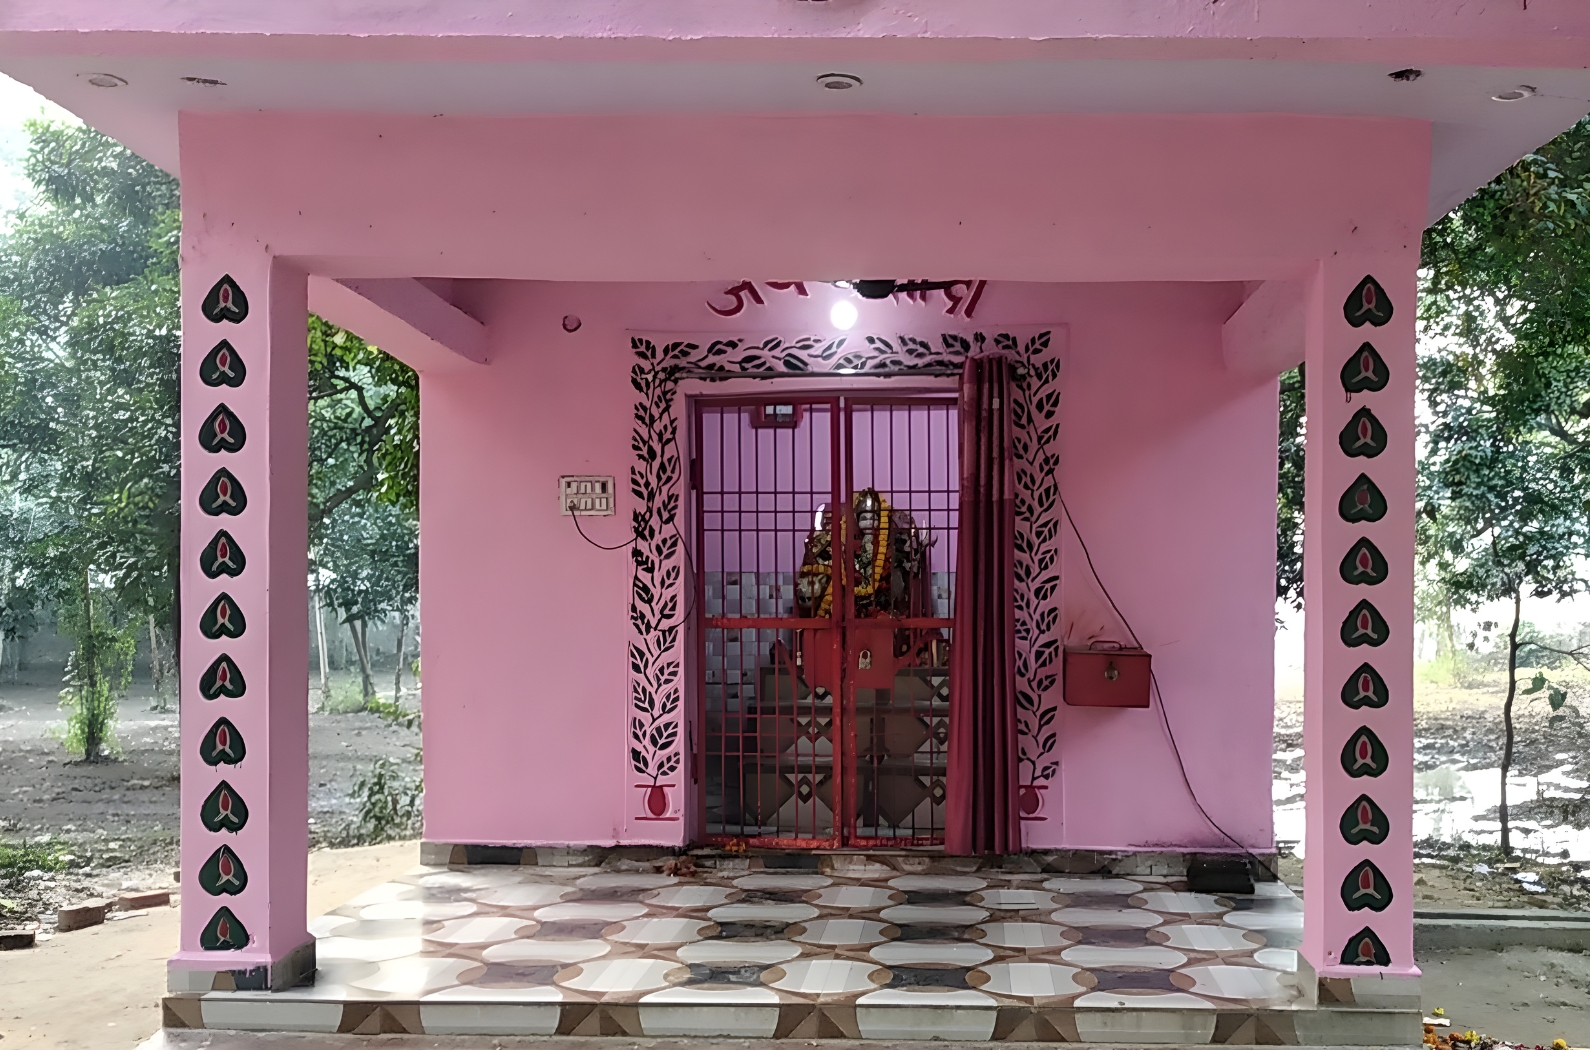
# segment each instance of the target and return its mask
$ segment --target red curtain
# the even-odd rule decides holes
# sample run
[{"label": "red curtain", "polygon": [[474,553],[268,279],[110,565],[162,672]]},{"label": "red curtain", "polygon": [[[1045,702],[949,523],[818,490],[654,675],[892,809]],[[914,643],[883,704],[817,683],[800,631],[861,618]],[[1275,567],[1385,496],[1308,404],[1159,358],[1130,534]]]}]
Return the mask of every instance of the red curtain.
[{"label": "red curtain", "polygon": [[960,488],[954,636],[951,651],[950,733],[946,806],[946,851],[958,855],[1015,853],[1022,850],[1018,800],[1013,584],[1014,466],[1011,442],[1014,361],[1000,353],[969,356],[960,383]]}]

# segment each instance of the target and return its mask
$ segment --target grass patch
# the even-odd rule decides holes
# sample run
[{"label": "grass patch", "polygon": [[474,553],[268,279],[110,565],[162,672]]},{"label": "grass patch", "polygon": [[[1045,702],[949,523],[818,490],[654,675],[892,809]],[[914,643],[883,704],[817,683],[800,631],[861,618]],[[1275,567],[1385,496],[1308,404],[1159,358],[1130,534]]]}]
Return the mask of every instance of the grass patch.
[{"label": "grass patch", "polygon": [[418,726],[421,713],[417,710],[407,710],[399,702],[386,700],[377,697],[369,700],[365,708],[366,712],[374,714],[393,724],[406,729],[413,729]]},{"label": "grass patch", "polygon": [[357,816],[336,830],[317,837],[322,844],[336,848],[360,846],[420,837],[423,827],[422,807],[423,781],[417,770],[412,775],[403,766],[384,757],[376,758],[368,771],[355,780],[352,793],[357,809]]},{"label": "grass patch", "polygon": [[52,841],[43,843],[16,843],[0,842],[0,882],[13,882],[18,880],[27,872],[37,870],[48,872],[63,871],[67,865],[65,857],[67,850],[65,843]]},{"label": "grass patch", "polygon": [[358,713],[367,710],[367,701],[359,684],[353,681],[332,682],[328,693],[323,700],[321,707],[322,713],[338,715]]}]

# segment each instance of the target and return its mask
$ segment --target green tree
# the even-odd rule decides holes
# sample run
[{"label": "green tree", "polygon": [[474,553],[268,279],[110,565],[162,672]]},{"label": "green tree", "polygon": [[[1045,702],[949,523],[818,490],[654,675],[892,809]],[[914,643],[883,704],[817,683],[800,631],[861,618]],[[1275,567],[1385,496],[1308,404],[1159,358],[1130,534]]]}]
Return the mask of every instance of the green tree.
[{"label": "green tree", "polygon": [[[149,622],[156,652],[160,624],[174,644],[178,612],[174,601],[178,562],[178,454],[177,187],[174,180],[99,133],[85,127],[34,122],[25,168],[36,194],[0,242],[0,476],[21,525],[4,531],[7,603],[18,608],[13,622],[19,631],[31,610],[20,607],[29,599],[55,602],[78,639],[70,691],[83,698],[100,678],[92,653],[101,621],[117,632],[136,622]],[[94,593],[103,584],[110,602]]]},{"label": "green tree", "polygon": [[371,493],[344,502],[321,526],[319,543],[314,549],[314,565],[319,585],[349,628],[360,663],[363,695],[366,700],[376,695],[368,644],[368,624],[396,616],[405,620],[418,599],[418,529],[414,515],[398,505],[380,500]]},{"label": "green tree", "polygon": [[63,742],[68,749],[82,754],[85,761],[96,762],[108,757],[115,748],[114,730],[118,702],[130,682],[134,648],[133,630],[128,627],[118,628],[107,614],[103,596],[97,597],[89,571],[85,571],[79,585],[78,603],[64,606],[63,626],[78,644],[68,661],[61,701],[69,713]]},{"label": "green tree", "polygon": [[1427,450],[1420,474],[1419,549],[1451,603],[1470,610],[1499,599],[1512,606],[1506,644],[1506,692],[1503,706],[1504,742],[1501,764],[1501,845],[1504,853],[1512,852],[1506,781],[1513,762],[1515,742],[1514,707],[1518,692],[1519,653],[1535,642],[1523,628],[1522,601],[1525,596],[1563,600],[1583,591],[1586,582],[1578,570],[1590,540],[1584,508],[1590,481],[1556,439],[1530,426],[1520,428],[1495,406],[1505,402],[1505,370],[1493,356],[1459,347],[1425,354],[1421,367],[1431,419],[1421,428]]},{"label": "green tree", "polygon": [[[1501,809],[1503,851],[1511,850],[1506,784],[1516,739],[1513,719],[1519,652],[1532,647],[1555,651],[1521,624],[1523,595],[1564,599],[1585,588],[1578,569],[1587,552],[1590,502],[1590,125],[1588,119],[1524,158],[1427,231],[1423,245],[1421,384],[1431,419],[1422,429],[1420,555],[1446,600],[1462,608],[1504,599],[1514,607],[1508,635]],[[1547,696],[1555,710],[1567,700],[1564,691],[1552,687]],[[1547,688],[1543,677],[1523,691],[1527,696]]]},{"label": "green tree", "polygon": [[1305,447],[1304,426],[1304,365],[1281,375],[1279,387],[1280,415],[1278,459],[1277,540],[1276,555],[1276,595],[1278,600],[1300,610],[1303,603],[1303,564],[1302,560]]},{"label": "green tree", "polygon": [[[364,700],[376,695],[367,635],[370,622],[396,618],[400,651],[417,597],[418,417],[418,379],[414,370],[348,332],[311,315],[309,333],[311,463],[309,513],[312,565],[311,586],[323,593],[348,627],[360,667]],[[402,681],[400,658],[393,699]]]}]

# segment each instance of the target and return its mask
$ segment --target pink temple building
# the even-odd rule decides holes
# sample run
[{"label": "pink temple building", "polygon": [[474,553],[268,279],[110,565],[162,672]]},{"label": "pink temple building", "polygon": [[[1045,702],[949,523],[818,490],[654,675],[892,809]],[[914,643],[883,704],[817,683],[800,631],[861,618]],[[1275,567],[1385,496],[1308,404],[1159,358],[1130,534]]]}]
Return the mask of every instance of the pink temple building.
[{"label": "pink temple building", "polygon": [[[1200,1043],[1417,1043],[1419,999],[1412,910],[1415,306],[1421,232],[1480,185],[1582,116],[1590,98],[1590,12],[1573,0],[1497,3],[1162,0],[1161,4],[830,0],[340,5],[63,1],[0,10],[0,67],[182,179],[183,220],[182,937],[169,965],[168,1026],[370,1032],[922,1037]],[[425,839],[422,868],[323,917],[307,916],[306,317],[311,310],[377,344],[420,372]],[[1271,805],[1278,375],[1302,363],[1307,371],[1305,894],[1275,882]],[[648,863],[691,848],[697,871]]]}]

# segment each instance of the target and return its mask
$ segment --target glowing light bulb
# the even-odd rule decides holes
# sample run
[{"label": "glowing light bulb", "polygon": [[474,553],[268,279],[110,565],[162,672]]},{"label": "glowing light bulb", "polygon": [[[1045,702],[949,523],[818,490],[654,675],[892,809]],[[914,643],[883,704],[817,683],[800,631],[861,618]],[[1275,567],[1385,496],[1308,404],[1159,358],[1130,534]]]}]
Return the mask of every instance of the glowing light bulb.
[{"label": "glowing light bulb", "polygon": [[858,319],[858,312],[854,304],[847,300],[838,300],[830,309],[830,321],[835,328],[842,330],[848,330],[852,328]]}]

